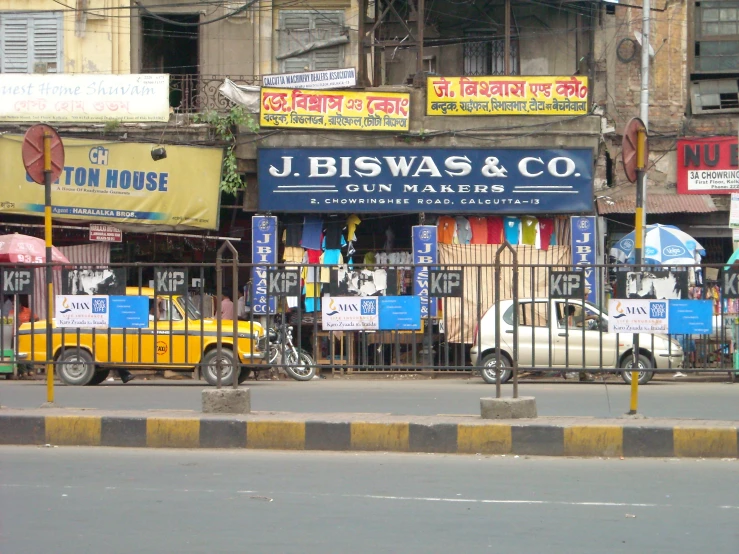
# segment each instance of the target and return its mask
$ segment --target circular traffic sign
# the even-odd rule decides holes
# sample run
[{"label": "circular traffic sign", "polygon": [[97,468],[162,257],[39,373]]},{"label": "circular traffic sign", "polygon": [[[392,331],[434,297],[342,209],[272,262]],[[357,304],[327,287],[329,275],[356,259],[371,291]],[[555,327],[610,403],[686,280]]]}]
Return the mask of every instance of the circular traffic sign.
[{"label": "circular traffic sign", "polygon": [[[632,118],[625,127],[622,144],[622,158],[625,172],[627,178],[631,183],[635,183],[637,179],[637,161],[638,131],[645,129],[645,125],[640,118]],[[645,139],[644,149],[645,147],[644,158],[645,164],[648,159],[648,143]]]},{"label": "circular traffic sign", "polygon": [[37,124],[29,128],[24,137],[22,148],[22,159],[27,172],[34,182],[44,185],[44,138],[47,134],[50,139],[51,161],[51,182],[56,181],[60,175],[63,169],[65,156],[63,143],[56,130],[49,126],[44,124]]}]

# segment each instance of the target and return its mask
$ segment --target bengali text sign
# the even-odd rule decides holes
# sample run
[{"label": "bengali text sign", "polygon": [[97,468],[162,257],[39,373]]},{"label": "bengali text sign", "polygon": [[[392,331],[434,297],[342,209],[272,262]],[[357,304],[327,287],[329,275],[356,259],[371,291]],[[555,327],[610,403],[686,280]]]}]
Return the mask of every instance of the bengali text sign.
[{"label": "bengali text sign", "polygon": [[522,76],[508,77],[489,76],[485,77],[429,77],[427,81],[427,115],[456,116],[502,115],[557,115],[561,116],[586,114],[588,110],[588,78],[580,76]]},{"label": "bengali text sign", "polygon": [[404,131],[409,129],[409,115],[410,95],[406,93],[338,91],[325,91],[290,89],[262,88],[261,93],[260,126],[265,127],[306,128],[371,131]]}]

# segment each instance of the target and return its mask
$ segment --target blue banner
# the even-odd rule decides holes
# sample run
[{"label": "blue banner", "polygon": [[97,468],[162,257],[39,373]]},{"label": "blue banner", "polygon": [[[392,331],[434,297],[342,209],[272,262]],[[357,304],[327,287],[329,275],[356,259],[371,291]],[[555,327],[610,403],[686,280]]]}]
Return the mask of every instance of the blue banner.
[{"label": "blue banner", "polygon": [[381,212],[474,213],[516,214],[593,213],[593,154],[591,149],[509,149],[501,148],[469,149],[409,148],[363,149],[274,148],[258,150],[259,210],[280,212]]},{"label": "blue banner", "polygon": [[597,304],[597,269],[593,267],[597,262],[597,243],[596,220],[596,216],[576,216],[571,218],[571,240],[572,262],[577,270],[577,266],[587,266],[579,269],[583,270],[584,275],[585,287],[589,291],[586,295],[586,299],[593,304]]},{"label": "blue banner", "polygon": [[693,335],[698,334],[712,334],[713,330],[713,302],[710,300],[669,300],[668,313],[669,311],[669,334],[676,334]]},{"label": "blue banner", "polygon": [[267,271],[270,265],[277,263],[277,218],[273,216],[252,216],[252,264],[259,264],[253,267],[252,276],[251,310],[255,315],[263,315],[269,313],[276,313],[276,297],[272,296],[268,298],[268,282]]},{"label": "blue banner", "polygon": [[109,296],[109,328],[148,328],[149,324],[149,298],[144,296]]},{"label": "blue banner", "polygon": [[379,296],[379,330],[417,330],[421,328],[421,298],[418,296]]},{"label": "blue banner", "polygon": [[414,295],[420,296],[421,302],[421,317],[435,317],[437,314],[437,299],[429,297],[429,268],[427,264],[438,264],[437,226],[430,226],[413,226],[412,231],[412,239],[413,263],[417,266],[423,266],[414,268]]}]

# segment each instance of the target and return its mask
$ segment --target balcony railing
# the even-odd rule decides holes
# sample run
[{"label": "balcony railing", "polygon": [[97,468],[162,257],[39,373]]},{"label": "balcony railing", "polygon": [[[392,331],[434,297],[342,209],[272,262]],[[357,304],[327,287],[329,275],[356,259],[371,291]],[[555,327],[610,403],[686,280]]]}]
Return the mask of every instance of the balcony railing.
[{"label": "balcony railing", "polygon": [[218,75],[178,74],[170,74],[170,105],[179,113],[199,113],[207,111],[226,111],[234,104],[219,93],[218,89],[226,77],[237,84],[250,85],[261,85],[261,76],[228,75],[224,76]]}]

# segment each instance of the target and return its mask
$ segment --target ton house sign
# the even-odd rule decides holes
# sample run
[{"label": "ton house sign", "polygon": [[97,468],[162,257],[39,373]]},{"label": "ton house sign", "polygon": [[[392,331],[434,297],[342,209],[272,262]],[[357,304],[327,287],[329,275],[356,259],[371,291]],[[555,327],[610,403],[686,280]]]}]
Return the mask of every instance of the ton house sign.
[{"label": "ton house sign", "polygon": [[259,149],[258,156],[259,210],[280,212],[392,212],[479,213],[494,211],[502,214],[591,213],[593,209],[593,155],[591,149],[316,149],[275,149]]}]

